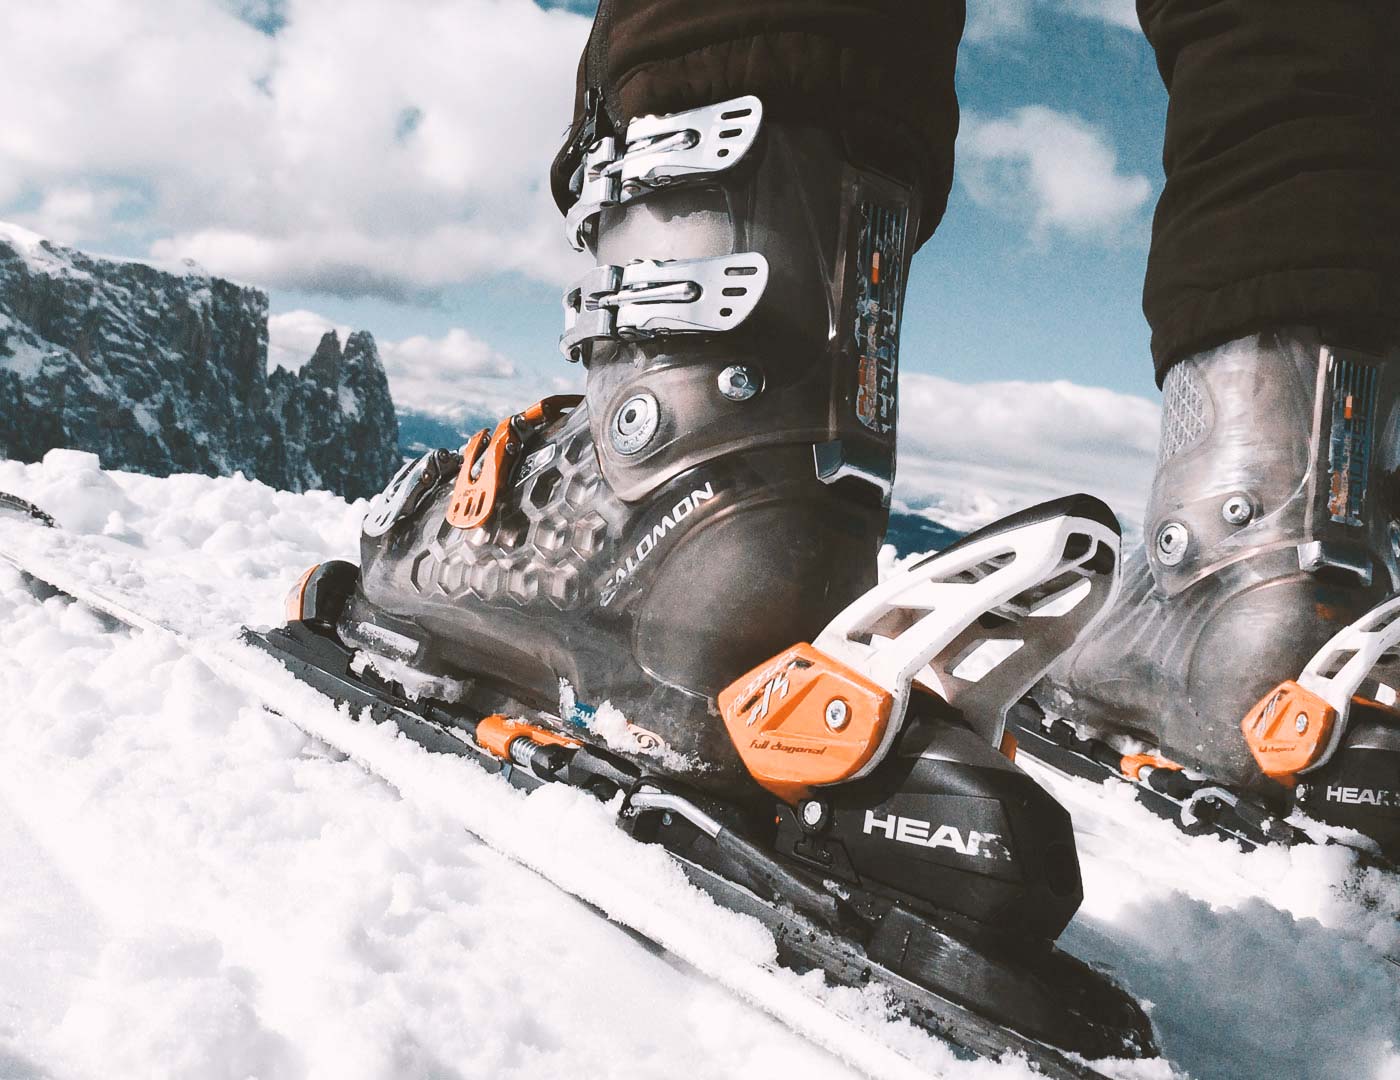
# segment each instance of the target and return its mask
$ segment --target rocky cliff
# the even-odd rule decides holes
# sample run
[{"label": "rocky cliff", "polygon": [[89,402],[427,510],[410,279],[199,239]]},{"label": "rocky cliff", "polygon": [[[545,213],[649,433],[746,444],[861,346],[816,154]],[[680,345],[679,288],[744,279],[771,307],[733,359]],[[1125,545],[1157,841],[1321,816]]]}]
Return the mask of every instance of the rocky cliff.
[{"label": "rocky cliff", "polygon": [[58,445],[96,452],[106,466],[163,476],[176,471],[226,475],[237,470],[284,489],[327,488],[352,498],[376,493],[398,465],[397,424],[387,382],[371,335],[352,333],[342,348],[335,334],[328,334],[300,372],[267,371],[267,298],[264,293],[204,274],[192,266],[171,272],[137,262],[95,257],[56,245],[16,227],[0,223],[0,455],[31,462]]}]

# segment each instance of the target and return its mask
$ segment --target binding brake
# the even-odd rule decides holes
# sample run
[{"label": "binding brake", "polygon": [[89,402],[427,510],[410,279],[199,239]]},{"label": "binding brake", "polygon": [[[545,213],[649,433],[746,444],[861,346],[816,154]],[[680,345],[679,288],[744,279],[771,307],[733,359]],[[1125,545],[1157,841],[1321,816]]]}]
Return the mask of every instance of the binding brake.
[{"label": "binding brake", "polygon": [[871,773],[889,753],[905,723],[916,684],[959,709],[970,727],[994,746],[1003,746],[1006,712],[1046,670],[1106,610],[1118,587],[1120,531],[1109,509],[1091,496],[1073,496],[1015,514],[896,574],[849,605],[809,644],[796,645],[732,683],[718,698],[726,726],[751,774],[761,785],[788,802],[806,797],[811,787],[858,779]]}]

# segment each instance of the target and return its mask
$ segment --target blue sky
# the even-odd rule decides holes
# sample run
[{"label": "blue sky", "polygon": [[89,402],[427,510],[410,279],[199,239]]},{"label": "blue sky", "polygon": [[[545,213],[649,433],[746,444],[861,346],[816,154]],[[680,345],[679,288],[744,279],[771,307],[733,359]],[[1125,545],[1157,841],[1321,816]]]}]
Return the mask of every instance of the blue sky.
[{"label": "blue sky", "polygon": [[[44,4],[0,4],[0,39],[26,41],[0,65],[0,216],[67,245],[166,263],[190,258],[213,273],[264,287],[271,297],[271,363],[302,363],[326,327],[374,332],[400,406],[452,415],[502,412],[581,381],[557,353],[561,287],[589,265],[567,249],[545,174],[570,115],[575,66],[590,23],[581,3],[546,8],[529,0],[57,0]],[[1153,204],[1161,185],[1160,144],[1166,97],[1128,0],[976,0],[961,54],[958,83],[964,116],[957,175],[945,223],[916,261],[905,315],[900,497],[972,517],[1069,488],[1099,490],[1133,515],[1145,494],[1157,416],[1140,295]]]}]

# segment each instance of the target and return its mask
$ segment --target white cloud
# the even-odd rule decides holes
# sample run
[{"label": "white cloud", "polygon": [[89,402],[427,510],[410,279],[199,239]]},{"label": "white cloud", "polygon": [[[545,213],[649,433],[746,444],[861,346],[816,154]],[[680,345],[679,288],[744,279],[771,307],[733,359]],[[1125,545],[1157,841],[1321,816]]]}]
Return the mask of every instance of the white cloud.
[{"label": "white cloud", "polygon": [[1140,25],[1137,15],[1135,0],[1058,0],[1063,9],[1086,18],[1095,19],[1127,30],[1140,31]]},{"label": "white cloud", "polygon": [[975,0],[969,5],[964,40],[973,45],[999,44],[1023,38],[1030,32],[1036,10],[1067,14],[1133,31],[1140,31],[1134,0]]},{"label": "white cloud", "polygon": [[[582,374],[573,371],[554,377],[518,372],[511,360],[463,328],[453,328],[441,337],[431,338],[420,335],[397,341],[375,339],[397,408],[428,413],[451,421],[466,416],[505,415],[549,394],[581,391]],[[334,329],[343,341],[354,328],[304,309],[272,315],[269,319],[269,368],[279,366],[296,371],[310,358],[323,334]]]},{"label": "white cloud", "polygon": [[1031,0],[974,0],[968,7],[964,40],[975,45],[1023,35],[1030,28]]},{"label": "white cloud", "polygon": [[302,310],[270,315],[268,322],[268,372],[278,367],[295,372],[310,359],[322,336],[328,331],[335,330],[343,341],[354,328],[334,322],[313,312]]},{"label": "white cloud", "polygon": [[1041,243],[1056,231],[1081,239],[1118,240],[1130,227],[1143,225],[1141,212],[1153,189],[1145,175],[1120,173],[1115,149],[1103,131],[1077,117],[1035,104],[1021,108],[1000,119],[986,119],[975,114],[965,114],[958,141],[960,180],[975,203],[1012,219],[1025,219],[1032,239]]},{"label": "white cloud", "polygon": [[930,375],[907,373],[901,376],[900,441],[896,496],[907,507],[932,510],[933,516],[954,527],[971,528],[1036,502],[1081,491],[1103,498],[1126,521],[1136,526],[1143,514],[1155,457],[1159,417],[1159,407],[1144,398],[1066,381],[961,383]]},{"label": "white cloud", "polygon": [[508,269],[550,282],[567,278],[575,265],[547,189],[546,170],[571,113],[574,70],[589,21],[568,11],[545,11],[527,0],[227,0],[187,0],[178,4],[128,0],[54,0],[0,5],[0,40],[25,43],[6,51],[0,72],[0,199],[12,206],[8,215],[67,241],[92,244],[125,232],[161,259],[193,257],[217,273],[269,285],[397,297]]}]

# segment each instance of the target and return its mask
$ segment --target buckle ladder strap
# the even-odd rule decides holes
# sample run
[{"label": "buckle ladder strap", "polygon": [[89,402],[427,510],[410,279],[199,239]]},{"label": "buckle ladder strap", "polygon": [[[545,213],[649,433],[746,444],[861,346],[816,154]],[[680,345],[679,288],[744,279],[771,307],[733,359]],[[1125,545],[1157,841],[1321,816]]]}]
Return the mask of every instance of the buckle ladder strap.
[{"label": "buckle ladder strap", "polygon": [[427,497],[447,476],[447,471],[457,456],[446,450],[432,450],[402,466],[383,491],[371,499],[362,523],[363,535],[377,537],[385,534],[400,520],[413,514]]},{"label": "buckle ladder strap", "polygon": [[1105,613],[1118,588],[1120,534],[1102,521],[1072,512],[1036,515],[1037,508],[1012,517],[1003,528],[982,533],[887,579],[840,612],[812,643],[894,695],[891,719],[879,749],[858,776],[868,775],[887,754],[904,722],[914,681],[919,681],[962,711],[967,722],[992,745],[1000,745],[1006,713],[1062,653]]},{"label": "buckle ladder strap", "polygon": [[1337,714],[1328,743],[1316,761],[1300,772],[1310,771],[1324,765],[1335,752],[1345,734],[1351,702],[1361,685],[1383,659],[1391,658],[1400,642],[1400,595],[1381,603],[1334,635],[1311,658],[1296,681],[1301,686],[1326,702]]},{"label": "buckle ladder strap", "polygon": [[602,138],[589,147],[572,181],[578,198],[566,215],[566,237],[575,250],[583,250],[590,224],[601,211],[657,189],[708,177],[729,169],[742,160],[755,141],[762,121],[762,102],[750,95],[678,113],[637,117],[628,124],[626,144],[620,149],[616,137]]},{"label": "buckle ladder strap", "polygon": [[762,255],[753,252],[686,260],[661,261],[643,260],[624,266],[606,265],[595,267],[564,294],[565,331],[560,339],[561,352],[572,361],[582,360],[585,343],[599,339],[644,339],[672,334],[725,332],[739,326],[753,311],[767,286],[768,264]]}]

